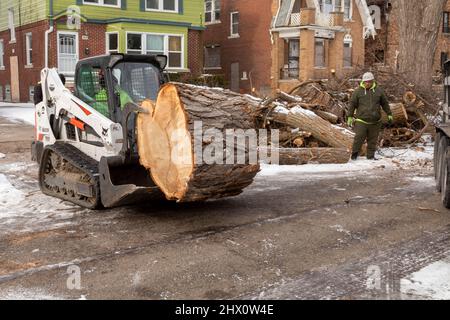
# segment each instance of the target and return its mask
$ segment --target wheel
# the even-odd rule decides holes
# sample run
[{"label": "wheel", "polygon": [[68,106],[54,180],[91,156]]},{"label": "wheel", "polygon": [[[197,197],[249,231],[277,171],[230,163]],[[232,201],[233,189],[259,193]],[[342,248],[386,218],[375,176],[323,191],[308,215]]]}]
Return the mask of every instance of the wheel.
[{"label": "wheel", "polygon": [[450,148],[448,147],[447,146],[445,154],[444,161],[442,164],[441,171],[442,174],[441,179],[441,198],[444,206],[448,209],[450,209],[450,167],[449,169],[450,163]]},{"label": "wheel", "polygon": [[448,145],[449,147],[448,138],[444,136],[443,135],[440,139],[437,152],[436,176],[436,190],[441,193],[442,185],[442,172],[443,164],[445,161],[446,152]]},{"label": "wheel", "polygon": [[441,132],[437,132],[436,135],[435,139],[434,148],[433,164],[435,180],[437,180],[438,176],[438,172],[437,168],[438,162],[438,153],[440,140],[442,136]]}]

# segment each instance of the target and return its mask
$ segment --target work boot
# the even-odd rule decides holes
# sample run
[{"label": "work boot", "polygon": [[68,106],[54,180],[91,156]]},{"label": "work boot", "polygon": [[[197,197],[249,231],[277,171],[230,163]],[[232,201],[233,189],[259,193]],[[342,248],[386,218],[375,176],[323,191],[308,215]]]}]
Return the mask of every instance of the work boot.
[{"label": "work boot", "polygon": [[351,157],[351,160],[356,161],[358,159],[359,153],[358,152],[354,152]]},{"label": "work boot", "polygon": [[368,160],[373,161],[379,161],[379,159],[374,156],[369,156],[371,157],[367,157]]}]

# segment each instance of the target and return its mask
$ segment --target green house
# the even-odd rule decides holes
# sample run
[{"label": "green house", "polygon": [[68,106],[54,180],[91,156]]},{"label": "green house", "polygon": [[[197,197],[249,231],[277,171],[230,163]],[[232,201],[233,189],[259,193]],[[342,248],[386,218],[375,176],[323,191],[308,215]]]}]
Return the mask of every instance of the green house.
[{"label": "green house", "polygon": [[197,75],[202,72],[203,56],[204,0],[30,0],[26,1],[14,0],[0,0],[0,100],[29,101],[32,94],[34,84],[38,82],[40,71],[46,66],[55,67],[69,79],[69,83],[74,74],[75,66],[79,59],[111,53],[156,54],[164,54],[168,56],[168,71],[176,73],[190,73]]}]

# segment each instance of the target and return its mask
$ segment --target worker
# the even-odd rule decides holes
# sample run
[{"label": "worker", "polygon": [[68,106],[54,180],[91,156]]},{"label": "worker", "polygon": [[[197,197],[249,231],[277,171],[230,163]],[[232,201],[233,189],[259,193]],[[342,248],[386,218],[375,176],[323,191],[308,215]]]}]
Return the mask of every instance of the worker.
[{"label": "worker", "polygon": [[391,125],[393,121],[393,117],[388,100],[383,90],[377,84],[374,76],[370,71],[363,75],[362,81],[351,98],[347,124],[352,128],[354,124],[354,130],[356,134],[354,141],[351,159],[356,161],[366,140],[367,140],[367,159],[372,160],[376,160],[375,155],[377,148],[379,135],[381,128],[381,121],[382,117],[381,110],[382,108],[388,116],[388,121]]},{"label": "worker", "polygon": [[[107,117],[109,117],[108,98],[104,73],[101,69],[99,72],[99,83],[100,87],[99,91],[95,94],[95,102],[93,106],[95,109]],[[128,103],[132,103],[134,102],[126,91],[121,88],[116,78],[113,75],[114,86],[115,92],[119,97],[121,110],[123,110]]]}]

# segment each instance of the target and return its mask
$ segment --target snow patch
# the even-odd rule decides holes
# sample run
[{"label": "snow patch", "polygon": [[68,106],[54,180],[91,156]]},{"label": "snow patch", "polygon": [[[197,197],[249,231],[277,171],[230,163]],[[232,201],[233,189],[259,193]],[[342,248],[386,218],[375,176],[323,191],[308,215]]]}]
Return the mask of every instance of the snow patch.
[{"label": "snow patch", "polygon": [[38,288],[29,288],[31,289],[20,287],[15,288],[11,289],[0,291],[0,300],[63,300],[63,298],[55,296],[49,293],[42,289]]},{"label": "snow patch", "polygon": [[35,124],[35,108],[33,104],[26,104],[4,103],[0,103],[0,116],[8,119],[14,122],[22,122],[33,125]]},{"label": "snow patch", "polygon": [[318,117],[315,113],[309,110],[299,107],[295,107],[290,110],[292,114],[301,114],[305,115],[309,117],[315,118]]},{"label": "snow patch", "polygon": [[[353,175],[360,172],[366,175],[368,170],[387,169],[391,169],[399,167],[406,168],[412,168],[417,165],[422,166],[426,162],[432,163],[433,155],[433,147],[426,147],[424,148],[398,149],[381,149],[379,154],[383,155],[379,161],[371,161],[364,158],[344,164],[313,164],[294,166],[286,166],[261,164],[261,171],[259,174],[260,177],[268,177],[283,174],[334,174]],[[417,180],[416,182],[432,183],[429,178],[423,178],[421,181]]]},{"label": "snow patch", "polygon": [[401,290],[402,294],[410,295],[421,298],[437,300],[446,300],[450,299],[450,257],[441,261],[439,261],[428,266],[419,271],[412,274],[406,277],[401,280]]},{"label": "snow patch", "polygon": [[273,110],[277,113],[279,113],[287,115],[289,114],[289,110],[283,106],[279,105]]},{"label": "snow patch", "polygon": [[0,219],[8,215],[8,207],[16,205],[20,203],[24,200],[24,194],[20,191],[13,187],[4,174],[0,174]]}]

